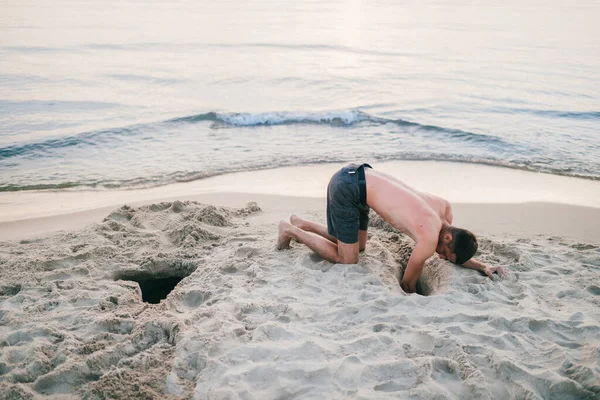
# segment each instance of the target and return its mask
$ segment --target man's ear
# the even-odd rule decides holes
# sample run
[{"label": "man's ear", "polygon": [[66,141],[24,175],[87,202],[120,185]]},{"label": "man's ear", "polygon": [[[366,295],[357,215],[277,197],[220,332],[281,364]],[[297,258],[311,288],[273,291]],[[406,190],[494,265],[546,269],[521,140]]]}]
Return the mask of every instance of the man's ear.
[{"label": "man's ear", "polygon": [[442,236],[443,242],[444,244],[448,244],[452,241],[452,237],[453,238],[451,233],[447,232],[448,233],[444,233],[443,238]]}]

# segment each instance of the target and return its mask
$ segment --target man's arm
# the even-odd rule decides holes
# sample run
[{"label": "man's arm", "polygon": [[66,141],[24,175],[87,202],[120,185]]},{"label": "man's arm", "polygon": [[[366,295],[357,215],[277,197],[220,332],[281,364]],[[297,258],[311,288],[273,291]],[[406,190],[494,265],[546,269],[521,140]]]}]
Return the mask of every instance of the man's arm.
[{"label": "man's arm", "polygon": [[493,280],[493,273],[496,272],[501,279],[505,274],[503,268],[499,266],[497,267],[493,267],[473,259],[470,259],[461,265],[464,267],[480,271],[485,273],[489,278]]},{"label": "man's arm", "polygon": [[433,240],[420,240],[416,245],[410,257],[401,282],[401,288],[408,293],[414,293],[416,290],[416,283],[422,272],[425,261],[435,252],[436,244]]}]

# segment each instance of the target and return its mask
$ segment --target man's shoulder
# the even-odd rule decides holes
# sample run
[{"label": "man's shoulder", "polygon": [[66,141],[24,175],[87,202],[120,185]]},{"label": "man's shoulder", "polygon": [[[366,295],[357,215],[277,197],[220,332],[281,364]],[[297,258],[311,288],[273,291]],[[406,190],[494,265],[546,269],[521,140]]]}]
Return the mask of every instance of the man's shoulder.
[{"label": "man's shoulder", "polygon": [[420,218],[417,222],[415,228],[419,240],[433,241],[437,242],[439,238],[439,233],[441,230],[443,223],[439,215],[437,215],[432,209],[425,208]]}]

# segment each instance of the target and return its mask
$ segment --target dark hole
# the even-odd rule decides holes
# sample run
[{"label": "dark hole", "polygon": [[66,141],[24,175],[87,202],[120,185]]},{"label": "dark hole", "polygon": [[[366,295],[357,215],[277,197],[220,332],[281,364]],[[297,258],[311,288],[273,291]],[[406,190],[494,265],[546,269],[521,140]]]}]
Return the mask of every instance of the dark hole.
[{"label": "dark hole", "polygon": [[423,296],[428,296],[429,293],[428,292],[422,283],[420,279],[418,279],[416,285],[416,293]]},{"label": "dark hole", "polygon": [[180,276],[173,276],[157,278],[148,273],[128,273],[126,272],[114,277],[116,280],[120,279],[133,281],[139,284],[142,294],[142,300],[147,303],[158,304],[161,300],[165,299],[168,295],[183,278]]},{"label": "dark hole", "polygon": [[167,297],[167,296],[183,278],[179,277],[171,277],[167,278],[142,280],[138,281],[142,292],[142,300],[145,302],[156,304]]},{"label": "dark hole", "polygon": [[[429,296],[431,292],[431,289],[425,284],[424,283],[421,278],[419,278],[416,283],[416,294],[418,294],[424,296]],[[399,281],[400,282],[402,281],[403,273],[402,269]]]},{"label": "dark hole", "polygon": [[0,288],[0,296],[5,296],[3,295],[12,296],[17,294],[21,291],[22,287],[21,284],[16,284],[12,285],[8,285],[2,286]]}]

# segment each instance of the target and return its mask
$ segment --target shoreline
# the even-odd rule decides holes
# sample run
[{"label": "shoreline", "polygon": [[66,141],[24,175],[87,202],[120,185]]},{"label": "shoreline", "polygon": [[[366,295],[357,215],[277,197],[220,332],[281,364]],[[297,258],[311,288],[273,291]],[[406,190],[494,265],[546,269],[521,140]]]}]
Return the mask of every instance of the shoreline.
[{"label": "shoreline", "polygon": [[[559,235],[586,242],[600,243],[600,232],[592,221],[600,221],[600,182],[494,167],[442,162],[396,161],[374,164],[375,168],[399,177],[408,184],[422,191],[433,193],[449,200],[455,210],[455,220],[458,225],[484,234]],[[330,176],[344,164],[320,164],[314,165],[227,174],[196,181],[146,189],[103,191],[43,191],[0,193],[0,241],[19,240],[60,231],[79,229],[94,222],[99,222],[114,209],[124,204],[135,206],[175,200],[191,200],[219,206],[241,207],[248,202],[255,201],[262,207],[272,211],[283,210],[287,212],[324,211],[326,188]]]}]

